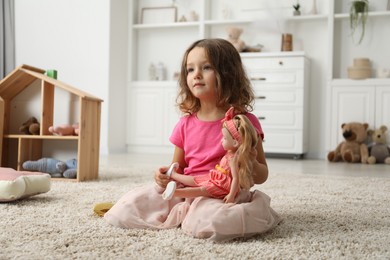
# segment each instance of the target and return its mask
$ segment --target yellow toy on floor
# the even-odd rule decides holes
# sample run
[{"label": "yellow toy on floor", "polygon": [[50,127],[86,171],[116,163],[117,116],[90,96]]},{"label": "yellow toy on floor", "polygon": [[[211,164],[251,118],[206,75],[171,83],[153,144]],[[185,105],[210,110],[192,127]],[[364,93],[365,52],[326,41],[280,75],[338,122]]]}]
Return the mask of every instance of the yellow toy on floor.
[{"label": "yellow toy on floor", "polygon": [[106,203],[101,203],[95,204],[94,208],[93,209],[94,213],[98,215],[99,217],[103,217],[104,215],[114,204],[109,202],[104,202]]}]

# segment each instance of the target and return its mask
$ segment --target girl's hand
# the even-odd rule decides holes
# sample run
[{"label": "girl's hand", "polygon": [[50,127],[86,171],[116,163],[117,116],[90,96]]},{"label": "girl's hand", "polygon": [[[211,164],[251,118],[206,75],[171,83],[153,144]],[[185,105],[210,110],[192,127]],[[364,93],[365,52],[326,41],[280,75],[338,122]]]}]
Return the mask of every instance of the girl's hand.
[{"label": "girl's hand", "polygon": [[234,195],[229,193],[228,196],[227,194],[223,200],[225,203],[234,203],[235,199],[235,196]]},{"label": "girl's hand", "polygon": [[156,183],[160,186],[160,187],[165,188],[169,181],[170,181],[170,177],[169,177],[165,174],[169,168],[170,167],[162,166],[164,167],[160,167],[157,171],[156,169],[154,177]]}]

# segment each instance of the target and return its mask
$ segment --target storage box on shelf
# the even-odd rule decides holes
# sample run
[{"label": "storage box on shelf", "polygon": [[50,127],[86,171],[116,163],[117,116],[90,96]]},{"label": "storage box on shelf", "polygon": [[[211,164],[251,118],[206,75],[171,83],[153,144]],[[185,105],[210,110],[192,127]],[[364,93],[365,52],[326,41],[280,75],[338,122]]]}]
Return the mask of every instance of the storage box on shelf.
[{"label": "storage box on shelf", "polygon": [[[24,170],[22,166],[23,162],[30,160],[34,161],[44,157],[51,157],[46,148],[51,147],[53,154],[61,153],[62,147],[65,150],[69,149],[78,162],[77,171],[77,177],[74,181],[82,181],[98,179],[99,155],[100,125],[100,118],[101,104],[102,100],[45,75],[43,70],[26,65],[22,65],[14,70],[2,80],[0,82],[0,163],[2,167],[9,167],[19,170]],[[27,135],[19,133],[15,125],[15,121],[21,119],[17,116],[12,114],[13,109],[11,106],[14,100],[17,96],[33,86],[36,81],[40,82],[40,103],[38,108],[24,108],[24,113],[35,113],[39,114],[38,120],[40,123],[40,133],[37,135]],[[54,124],[55,108],[55,92],[59,89],[77,98],[73,105],[76,107],[62,108],[57,113],[64,111],[71,110],[77,114],[77,118],[79,125],[79,136],[56,136],[49,132],[48,128]],[[62,177],[57,179],[64,180]]]},{"label": "storage box on shelf", "polygon": [[305,56],[303,52],[287,52],[283,53],[270,53],[248,54],[241,54],[243,62],[253,85],[256,99],[255,103],[254,114],[258,116],[265,133],[265,139],[263,144],[265,152],[269,154],[280,154],[291,155],[295,158],[301,158],[308,150],[308,104],[309,61]]}]

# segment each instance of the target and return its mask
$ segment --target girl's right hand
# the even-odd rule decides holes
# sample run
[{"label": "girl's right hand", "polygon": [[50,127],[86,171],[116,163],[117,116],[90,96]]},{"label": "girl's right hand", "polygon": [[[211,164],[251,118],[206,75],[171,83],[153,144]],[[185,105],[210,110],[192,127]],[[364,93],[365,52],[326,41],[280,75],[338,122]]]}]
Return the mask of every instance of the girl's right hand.
[{"label": "girl's right hand", "polygon": [[165,188],[169,181],[170,181],[170,177],[165,174],[168,171],[169,167],[163,166],[164,167],[160,167],[157,171],[156,169],[154,177],[156,183],[160,186],[160,187]]}]

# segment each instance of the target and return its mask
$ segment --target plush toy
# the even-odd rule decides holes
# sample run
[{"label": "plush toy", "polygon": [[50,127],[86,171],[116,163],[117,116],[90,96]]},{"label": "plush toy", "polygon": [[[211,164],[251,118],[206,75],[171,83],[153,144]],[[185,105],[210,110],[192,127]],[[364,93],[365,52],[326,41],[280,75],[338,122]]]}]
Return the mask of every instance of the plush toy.
[{"label": "plush toy", "polygon": [[66,124],[64,124],[56,126],[50,126],[48,130],[54,135],[66,136],[73,135],[79,135],[79,125],[80,124],[76,123],[72,125]]},{"label": "plush toy", "polygon": [[373,130],[368,130],[368,135],[370,135],[373,143],[369,145],[369,156],[367,162],[370,164],[381,163],[390,164],[390,149],[388,145],[387,144],[387,140],[386,136],[387,128],[384,124],[379,129]]},{"label": "plush toy", "polygon": [[241,33],[242,35],[243,30],[242,28],[234,27],[229,27],[228,29],[227,27],[228,38],[227,40],[231,43],[232,43],[235,48],[236,48],[238,52],[242,52],[245,48],[245,43],[244,41],[240,39]]},{"label": "plush toy", "polygon": [[350,122],[352,123],[344,123],[341,125],[343,136],[345,139],[345,141],[341,142],[334,151],[329,152],[327,157],[330,162],[335,162],[342,161],[351,163],[355,163],[359,162],[363,163],[367,163],[368,155],[368,149],[366,144],[368,124],[366,123]]},{"label": "plush toy", "polygon": [[37,171],[41,172],[48,173],[53,177],[62,177],[63,172],[65,171],[67,167],[66,163],[56,159],[52,158],[42,158],[36,161],[25,161],[22,166],[25,170],[30,171]]},{"label": "plush toy", "polygon": [[77,177],[77,159],[70,159],[65,162],[67,167],[65,171],[64,170],[63,175],[66,179],[67,178],[73,179]]},{"label": "plush toy", "polygon": [[53,158],[42,158],[36,161],[25,161],[22,166],[25,170],[32,171],[37,171],[47,173],[49,173],[52,177],[59,178],[63,177],[72,179],[77,177],[77,159],[70,159],[64,162]]},{"label": "plush toy", "polygon": [[21,127],[20,126],[19,131],[27,135],[39,135],[40,131],[40,125],[38,121],[35,117],[30,117],[27,121],[23,123]]}]

